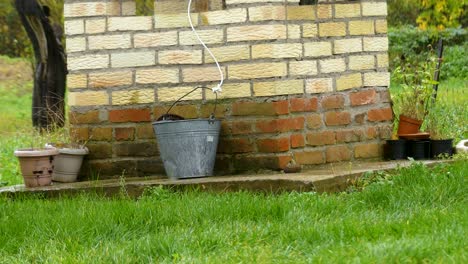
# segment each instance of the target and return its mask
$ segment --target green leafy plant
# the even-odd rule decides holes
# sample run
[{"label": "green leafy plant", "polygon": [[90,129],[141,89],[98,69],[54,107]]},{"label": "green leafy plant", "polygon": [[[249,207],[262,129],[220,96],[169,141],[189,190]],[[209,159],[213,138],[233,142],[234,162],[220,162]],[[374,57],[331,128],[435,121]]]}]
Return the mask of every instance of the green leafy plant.
[{"label": "green leafy plant", "polygon": [[404,115],[411,118],[419,120],[423,120],[426,114],[433,91],[433,85],[437,83],[433,78],[433,74],[435,67],[435,58],[429,58],[422,65],[415,67],[410,64],[403,65],[396,68],[392,77],[396,82],[400,83],[400,91],[396,94],[392,94],[392,98],[395,116]]},{"label": "green leafy plant", "polygon": [[438,140],[448,139],[453,138],[453,132],[452,128],[453,122],[453,115],[452,117],[453,111],[447,105],[443,104],[435,104],[431,107],[426,119],[426,128],[430,133],[431,139]]},{"label": "green leafy plant", "polygon": [[420,0],[420,4],[421,12],[417,19],[418,26],[422,29],[435,28],[439,30],[449,27],[458,27],[460,24],[460,20],[464,12],[464,8],[466,8],[467,2],[464,0]]}]

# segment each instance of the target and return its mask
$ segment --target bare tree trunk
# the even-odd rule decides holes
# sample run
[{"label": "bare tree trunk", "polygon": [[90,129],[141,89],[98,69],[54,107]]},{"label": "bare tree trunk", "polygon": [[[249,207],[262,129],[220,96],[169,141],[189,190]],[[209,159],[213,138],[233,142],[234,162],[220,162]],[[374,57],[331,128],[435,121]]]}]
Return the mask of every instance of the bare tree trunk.
[{"label": "bare tree trunk", "polygon": [[16,0],[15,5],[21,19],[23,25],[33,46],[35,57],[35,63],[34,85],[32,111],[32,122],[34,126],[40,129],[52,129],[63,126],[65,121],[64,104],[64,98],[66,83],[66,78],[67,70],[64,51],[59,39],[54,32],[51,22],[48,18],[49,12],[48,7],[43,7],[35,0]]}]

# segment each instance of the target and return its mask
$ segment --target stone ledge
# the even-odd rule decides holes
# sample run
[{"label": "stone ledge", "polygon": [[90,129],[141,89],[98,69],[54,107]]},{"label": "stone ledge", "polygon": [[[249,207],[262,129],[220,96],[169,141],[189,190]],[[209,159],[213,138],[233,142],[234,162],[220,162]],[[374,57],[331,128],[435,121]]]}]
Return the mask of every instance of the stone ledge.
[{"label": "stone ledge", "polygon": [[[5,195],[9,197],[16,197],[27,194],[36,194],[43,195],[48,198],[85,193],[94,193],[111,197],[120,195],[123,185],[130,197],[140,197],[146,188],[161,186],[177,190],[183,190],[187,188],[199,189],[205,191],[225,192],[230,191],[249,191],[274,193],[296,191],[302,192],[315,191],[320,193],[327,192],[336,192],[343,191],[350,185],[350,181],[359,178],[366,172],[385,171],[391,171],[401,167],[407,167],[411,165],[411,161],[395,161],[393,162],[367,162],[332,164],[323,165],[312,170],[306,170],[300,173],[290,174],[279,173],[275,174],[250,174],[231,176],[198,178],[181,180],[173,180],[157,177],[116,179],[70,183],[55,183],[51,186],[31,188],[26,188],[22,185],[11,186],[0,188],[0,195]],[[437,164],[451,162],[446,160],[422,161],[426,166],[433,166]]]}]

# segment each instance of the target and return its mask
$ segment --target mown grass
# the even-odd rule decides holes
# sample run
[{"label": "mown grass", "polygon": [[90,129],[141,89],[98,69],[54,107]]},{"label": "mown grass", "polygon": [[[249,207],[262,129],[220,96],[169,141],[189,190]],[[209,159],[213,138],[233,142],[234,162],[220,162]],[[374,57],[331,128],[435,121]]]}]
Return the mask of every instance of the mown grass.
[{"label": "mown grass", "polygon": [[217,194],[194,191],[178,192],[157,188],[151,190],[142,199],[134,200],[123,197],[114,199],[83,195],[77,198],[62,198],[49,200],[26,198],[13,200],[0,197],[0,262],[7,263],[49,262],[68,263],[146,263],[150,262],[205,263],[428,263],[466,263],[468,259],[466,239],[468,227],[468,187],[467,183],[468,167],[466,161],[459,161],[449,165],[444,164],[431,169],[419,164],[398,171],[390,176],[373,178],[373,184],[359,184],[366,187],[360,192],[355,191],[333,195],[319,195],[315,193],[287,193],[279,195],[246,193],[246,192]]}]

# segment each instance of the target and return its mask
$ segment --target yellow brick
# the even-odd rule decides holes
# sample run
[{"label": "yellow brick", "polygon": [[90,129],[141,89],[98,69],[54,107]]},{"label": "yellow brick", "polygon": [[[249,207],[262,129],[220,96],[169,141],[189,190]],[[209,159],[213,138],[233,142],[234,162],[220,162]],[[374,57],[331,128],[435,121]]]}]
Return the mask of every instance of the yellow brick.
[{"label": "yellow brick", "polygon": [[301,35],[305,38],[310,38],[310,37],[314,38],[318,36],[318,28],[317,24],[303,24],[303,35]]},{"label": "yellow brick", "polygon": [[126,1],[122,2],[122,4],[121,11],[123,16],[132,16],[136,15],[136,2],[132,0],[130,1]]},{"label": "yellow brick", "polygon": [[67,77],[67,87],[68,89],[81,88],[86,88],[87,86],[87,75],[85,74],[68,74]]},{"label": "yellow brick", "polygon": [[343,90],[349,89],[362,87],[362,78],[361,73],[354,73],[356,74],[342,75],[338,77],[337,76],[336,83],[337,89],[338,91]]},{"label": "yellow brick", "polygon": [[88,37],[88,41],[89,49],[92,50],[115,49],[127,49],[131,47],[131,38],[129,34],[120,34],[116,35],[108,35],[90,36]]},{"label": "yellow brick", "polygon": [[261,44],[252,46],[252,55],[253,59],[264,58],[297,58],[302,57],[302,44],[298,43],[288,43],[284,44]]},{"label": "yellow brick", "polygon": [[350,35],[373,35],[374,33],[374,21],[372,20],[366,20],[364,21],[350,21],[349,24],[349,29]]},{"label": "yellow brick", "polygon": [[149,33],[145,33],[135,34],[134,37],[134,45],[136,48],[149,47],[169,46],[173,45],[177,45],[177,32],[175,31],[169,31],[167,32]]},{"label": "yellow brick", "polygon": [[[184,86],[186,87],[175,87],[159,88],[157,89],[158,101],[164,102],[167,101],[176,101],[187,93],[193,90],[196,87],[190,87]],[[198,89],[182,99],[183,101],[186,100],[201,100],[202,98],[202,89]]]},{"label": "yellow brick", "polygon": [[252,25],[250,26],[245,26],[231,27],[227,29],[227,42],[240,41],[265,40],[269,40],[286,39],[286,25]]},{"label": "yellow brick", "polygon": [[311,5],[303,5],[301,6],[288,6],[287,9],[287,20],[315,20],[315,7]]},{"label": "yellow brick", "polygon": [[320,19],[328,19],[332,17],[332,5],[326,4],[318,4],[316,8],[317,8],[317,17]]},{"label": "yellow brick", "polygon": [[387,3],[385,2],[362,2],[362,10],[363,16],[386,16],[387,14]]},{"label": "yellow brick", "polygon": [[107,68],[109,64],[109,55],[105,54],[106,55],[91,55],[87,54],[89,55],[79,56],[73,56],[75,57],[69,56],[67,58],[67,63],[68,69],[72,71],[76,70],[91,69],[96,69]]},{"label": "yellow brick", "polygon": [[139,52],[133,52],[119,53],[115,53],[111,54],[111,64],[113,68],[127,67],[148,66],[155,65],[155,53],[152,51],[143,51]]},{"label": "yellow brick", "polygon": [[378,54],[377,57],[377,66],[380,68],[387,68],[389,65],[389,58],[387,53],[383,53],[385,54]]},{"label": "yellow brick", "polygon": [[[215,81],[219,81],[220,79],[220,73],[217,67],[215,66],[209,66],[211,67],[206,67],[186,68],[182,69],[183,81],[184,82],[196,82]],[[222,67],[223,76],[226,76],[226,72],[224,67]]]},{"label": "yellow brick", "polygon": [[323,73],[331,73],[342,72],[346,70],[346,65],[344,59],[340,58],[336,58],[338,59],[333,59],[321,60],[319,61],[320,65],[320,72]]},{"label": "yellow brick", "polygon": [[287,80],[285,81],[259,82],[253,84],[253,88],[255,96],[272,96],[276,95],[299,94],[304,94],[304,84],[303,80]]},{"label": "yellow brick", "polygon": [[[185,13],[181,13],[179,14],[159,14],[155,15],[155,28],[173,28],[188,27],[190,26],[189,22]],[[198,14],[196,13],[192,13],[191,16],[192,21],[194,26],[198,26]]]},{"label": "yellow brick", "polygon": [[[240,45],[238,46],[226,46],[214,48],[211,48],[212,53],[214,54],[216,58],[219,62],[234,61],[245,60],[250,58],[250,49],[248,45]],[[214,61],[207,51],[206,53],[205,51],[205,63],[213,63]]]},{"label": "yellow brick", "polygon": [[202,54],[201,50],[169,50],[165,51],[160,51],[158,55],[159,64],[201,64],[202,62]]},{"label": "yellow brick", "polygon": [[357,52],[361,52],[362,50],[362,39],[360,38],[350,38],[346,39],[334,40],[334,54],[340,54]]},{"label": "yellow brick", "polygon": [[[156,0],[158,1],[154,1],[154,12],[157,14],[171,14],[182,13],[187,12],[188,2],[189,1],[177,0],[171,0],[167,1]],[[192,5],[192,10],[190,11],[194,12],[194,5]]]},{"label": "yellow brick", "polygon": [[330,78],[319,78],[317,79],[306,79],[306,92],[309,93],[321,93],[332,92],[333,90],[333,80]]},{"label": "yellow brick", "polygon": [[120,0],[107,0],[107,15],[110,16],[120,16],[121,12]]},{"label": "yellow brick", "polygon": [[285,63],[251,63],[249,64],[240,64],[232,65],[228,66],[228,73],[229,79],[253,79],[258,78],[279,77],[287,75],[287,68]]},{"label": "yellow brick", "polygon": [[65,34],[68,35],[72,35],[83,34],[84,32],[84,20],[80,19],[75,19],[77,20],[68,20],[64,22],[64,26]]},{"label": "yellow brick", "polygon": [[317,75],[318,72],[317,67],[317,61],[313,60],[311,61],[290,61],[289,64],[289,71],[290,75],[294,76],[299,75]]},{"label": "yellow brick", "polygon": [[330,22],[326,23],[320,23],[319,26],[319,34],[321,37],[336,36],[345,36],[346,34],[346,23],[342,22]]},{"label": "yellow brick", "polygon": [[[224,84],[222,87],[222,92],[218,94],[218,99],[229,98],[230,98],[251,97],[250,83],[230,83],[228,84]],[[205,93],[206,99],[211,100],[215,99],[215,95],[213,92],[206,90]]]},{"label": "yellow brick", "polygon": [[131,16],[127,17],[109,17],[108,20],[108,30],[111,31],[129,31],[148,30],[152,29],[152,17],[138,16]]},{"label": "yellow brick", "polygon": [[372,55],[364,55],[360,56],[350,56],[349,59],[349,66],[350,70],[361,70],[374,69],[375,67],[374,56]]},{"label": "yellow brick", "polygon": [[286,11],[284,7],[285,6],[260,6],[258,7],[252,7],[248,9],[249,13],[249,20],[252,21],[257,21],[276,20],[283,20],[285,19]]},{"label": "yellow brick", "polygon": [[140,89],[136,90],[114,91],[112,93],[112,105],[131,105],[138,104],[153,103],[155,94],[154,93],[154,89]]},{"label": "yellow brick", "polygon": [[104,2],[82,2],[78,3],[65,3],[64,6],[64,17],[78,17],[87,16],[85,17],[94,16],[105,16],[107,13],[107,4]]},{"label": "yellow brick", "polygon": [[388,30],[387,25],[387,21],[385,20],[376,20],[375,23],[376,33],[380,34],[384,34],[387,33]]},{"label": "yellow brick", "polygon": [[91,92],[72,92],[68,94],[68,104],[71,106],[82,106],[103,105],[108,105],[109,101],[109,99],[108,95],[106,91],[96,91]]},{"label": "yellow brick", "polygon": [[309,43],[304,43],[304,56],[307,57],[314,57],[327,56],[332,55],[332,47],[331,42],[311,42]]},{"label": "yellow brick", "polygon": [[386,72],[372,72],[370,73],[365,73],[364,76],[364,86],[368,87],[379,86],[384,86],[388,87],[390,83],[390,73]]},{"label": "yellow brick", "polygon": [[288,26],[287,24],[288,34],[288,39],[300,39],[301,37],[301,27],[302,26],[298,25],[289,24]]},{"label": "yellow brick", "polygon": [[177,68],[153,68],[151,69],[137,70],[136,73],[136,83],[141,84],[164,83],[179,83],[179,69]]},{"label": "yellow brick", "polygon": [[374,37],[372,38],[365,38],[363,39],[364,45],[364,51],[387,51],[388,49],[388,38],[386,37]]},{"label": "yellow brick", "polygon": [[87,19],[85,22],[85,30],[87,34],[93,34],[102,33],[106,31],[106,19],[105,19],[99,18],[101,19]]},{"label": "yellow brick", "polygon": [[[197,32],[205,44],[210,44],[223,43],[224,41],[224,33],[222,29],[218,29],[220,30],[198,30]],[[181,31],[183,32],[179,32],[179,41],[180,45],[201,45],[200,43],[192,31]]]},{"label": "yellow brick", "polygon": [[361,15],[361,8],[359,3],[357,4],[336,4],[335,7],[335,18],[341,18],[360,17]]},{"label": "yellow brick", "polygon": [[216,11],[212,11],[208,12],[200,13],[201,20],[201,24],[204,25],[217,25],[222,24],[241,23],[246,21],[247,19],[247,10],[244,8],[235,8],[237,9],[232,9]]},{"label": "yellow brick", "polygon": [[131,85],[133,81],[133,73],[129,70],[124,71],[101,72],[89,73],[89,88],[98,88],[107,87],[122,86]]},{"label": "yellow brick", "polygon": [[86,50],[86,39],[83,37],[74,37],[72,38],[70,37],[66,39],[66,50],[68,53],[84,51]]}]

